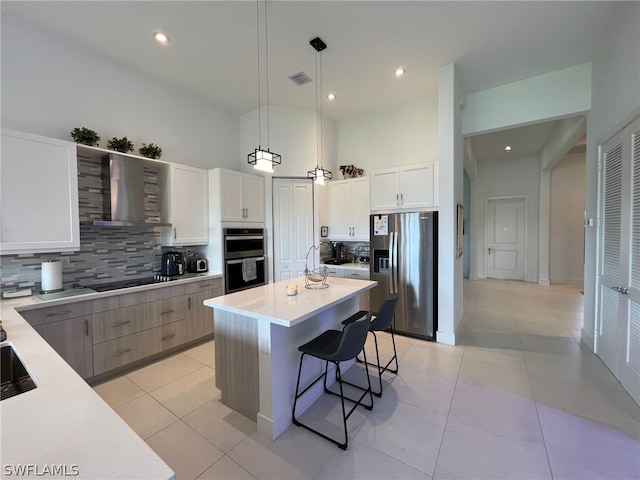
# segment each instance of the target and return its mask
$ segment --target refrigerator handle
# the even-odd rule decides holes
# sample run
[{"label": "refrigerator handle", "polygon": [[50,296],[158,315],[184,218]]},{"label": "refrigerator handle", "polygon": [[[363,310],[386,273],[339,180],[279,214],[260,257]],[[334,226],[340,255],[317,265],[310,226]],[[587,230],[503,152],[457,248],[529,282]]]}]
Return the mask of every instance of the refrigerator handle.
[{"label": "refrigerator handle", "polygon": [[390,241],[389,258],[388,256],[389,264],[389,282],[388,280],[389,288],[389,293],[392,297],[394,293],[393,276],[393,259],[394,237],[394,232],[390,232]]},{"label": "refrigerator handle", "polygon": [[392,272],[393,276],[394,294],[398,294],[398,232],[395,232],[394,239],[393,253],[394,257],[393,266]]}]

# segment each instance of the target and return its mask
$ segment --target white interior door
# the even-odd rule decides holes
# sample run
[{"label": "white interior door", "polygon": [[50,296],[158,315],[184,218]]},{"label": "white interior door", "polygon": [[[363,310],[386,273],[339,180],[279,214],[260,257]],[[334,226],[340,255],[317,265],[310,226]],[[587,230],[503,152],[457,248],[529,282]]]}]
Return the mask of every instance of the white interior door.
[{"label": "white interior door", "polygon": [[487,242],[486,255],[487,277],[498,279],[524,280],[525,233],[526,228],[525,219],[525,200],[522,196],[512,198],[493,198],[487,200],[486,227],[486,238]]},{"label": "white interior door", "polygon": [[596,324],[596,352],[636,401],[640,403],[640,118],[602,146],[601,153],[600,197],[601,244],[598,271],[598,316]]},{"label": "white interior door", "polygon": [[313,244],[313,228],[314,224],[313,213],[313,186],[311,181],[307,179],[273,179],[273,211],[274,233],[274,277],[276,282],[303,275],[307,251]]}]

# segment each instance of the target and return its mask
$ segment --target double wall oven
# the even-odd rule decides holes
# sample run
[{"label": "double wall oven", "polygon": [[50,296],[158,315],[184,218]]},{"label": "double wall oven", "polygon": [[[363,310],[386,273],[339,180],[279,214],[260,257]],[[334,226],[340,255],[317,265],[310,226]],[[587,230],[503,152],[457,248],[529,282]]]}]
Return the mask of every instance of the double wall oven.
[{"label": "double wall oven", "polygon": [[223,230],[225,281],[225,293],[231,293],[253,287],[266,284],[265,259],[264,255],[265,249],[265,234],[263,229],[255,228],[226,228]]}]

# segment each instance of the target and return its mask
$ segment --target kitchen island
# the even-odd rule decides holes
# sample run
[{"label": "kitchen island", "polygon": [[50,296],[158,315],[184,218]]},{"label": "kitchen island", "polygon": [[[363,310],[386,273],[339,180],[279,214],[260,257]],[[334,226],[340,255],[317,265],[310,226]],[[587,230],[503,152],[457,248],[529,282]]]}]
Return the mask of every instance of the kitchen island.
[{"label": "kitchen island", "polygon": [[[342,329],[340,322],[359,310],[359,295],[377,285],[374,281],[329,277],[327,281],[329,287],[321,290],[306,289],[304,276],[206,300],[204,304],[215,310],[215,354],[216,386],[221,390],[223,403],[257,422],[258,432],[275,439],[291,424],[292,408],[300,357],[298,347],[328,329]],[[301,384],[306,384],[319,375],[324,366],[319,360],[305,362]],[[322,394],[322,385],[317,384],[298,403],[297,411],[304,411]],[[297,295],[289,297],[286,293],[286,285],[297,285]]]}]

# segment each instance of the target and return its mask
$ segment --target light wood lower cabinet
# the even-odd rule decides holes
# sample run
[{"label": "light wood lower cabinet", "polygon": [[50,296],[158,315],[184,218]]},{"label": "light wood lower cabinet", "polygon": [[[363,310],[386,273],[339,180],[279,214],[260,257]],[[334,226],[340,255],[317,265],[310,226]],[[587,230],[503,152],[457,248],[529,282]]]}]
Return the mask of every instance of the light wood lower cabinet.
[{"label": "light wood lower cabinet", "polygon": [[146,291],[109,296],[91,301],[79,302],[22,311],[21,314],[52,347],[84,378],[93,377],[163,351],[213,334],[213,310],[203,305],[203,300],[222,295],[222,278],[215,278],[152,289]]},{"label": "light wood lower cabinet", "polygon": [[144,315],[139,318],[137,331],[140,331],[181,320],[184,320],[186,316],[186,298],[183,296],[178,296],[152,302],[145,305],[146,309]]},{"label": "light wood lower cabinet", "polygon": [[92,331],[91,316],[83,316],[85,317],[72,318],[40,325],[33,327],[43,338],[82,378],[91,378],[94,374]]},{"label": "light wood lower cabinet", "polygon": [[187,285],[187,316],[186,331],[187,341],[189,341],[209,335],[214,334],[214,324],[213,309],[207,307],[203,304],[204,300],[222,295],[222,279],[212,279],[214,280],[204,281]]},{"label": "light wood lower cabinet", "polygon": [[94,366],[94,375],[98,375],[105,372],[132,362],[140,358],[137,351],[135,334],[118,338],[102,343],[93,346]]},{"label": "light wood lower cabinet", "polygon": [[137,324],[144,315],[145,309],[143,304],[111,310],[92,315],[93,329],[93,343],[98,344],[110,340],[132,334],[138,331]]},{"label": "light wood lower cabinet", "polygon": [[167,349],[180,345],[186,341],[186,331],[185,320],[175,322],[171,323],[139,332],[135,336],[138,355],[142,358],[155,354]]}]

